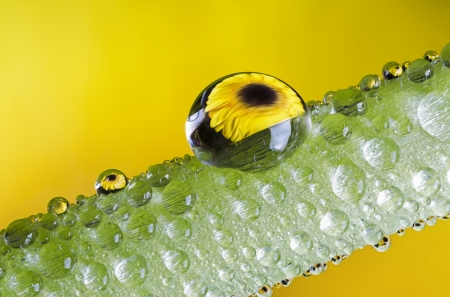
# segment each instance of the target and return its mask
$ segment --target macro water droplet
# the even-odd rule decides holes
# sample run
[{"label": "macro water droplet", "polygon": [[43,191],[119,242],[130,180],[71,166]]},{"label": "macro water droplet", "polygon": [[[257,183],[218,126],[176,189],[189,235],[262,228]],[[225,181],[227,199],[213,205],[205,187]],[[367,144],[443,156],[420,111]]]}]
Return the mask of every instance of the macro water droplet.
[{"label": "macro water droplet", "polygon": [[363,114],[366,112],[367,105],[364,100],[365,98],[364,94],[361,91],[353,89],[342,89],[344,90],[339,90],[334,94],[333,99],[331,103],[333,112],[349,116],[353,116]]},{"label": "macro water droplet", "polygon": [[382,191],[378,194],[377,203],[380,207],[387,211],[392,213],[395,212],[400,209],[403,205],[405,201],[405,199],[404,195],[400,189],[394,186],[391,187]]},{"label": "macro water droplet", "polygon": [[379,115],[373,118],[371,123],[373,131],[381,131],[386,129],[389,128],[389,121],[385,116]]},{"label": "macro water droplet", "polygon": [[204,297],[208,290],[208,285],[203,280],[199,279],[194,279],[184,284],[184,288],[183,292],[186,297]]},{"label": "macro water droplet", "polygon": [[335,145],[344,143],[348,139],[349,139],[352,133],[352,128],[349,120],[346,116],[342,114],[337,113],[335,114],[330,114],[326,116],[323,120],[321,124],[320,132],[323,138],[328,142]]},{"label": "macro water droplet", "polygon": [[118,225],[112,222],[105,222],[98,227],[94,229],[93,234],[95,240],[98,245],[106,250],[112,250],[116,248],[121,244],[123,239],[123,235],[122,231]]},{"label": "macro water droplet", "polygon": [[17,270],[11,271],[8,275],[6,282],[7,286],[18,296],[20,297],[37,296],[44,288],[44,283],[41,277],[36,273],[32,271],[28,270]]},{"label": "macro water droplet", "polygon": [[127,185],[126,191],[128,202],[129,205],[133,207],[140,207],[149,203],[152,197],[152,189],[149,183],[146,182],[141,180],[134,180]]},{"label": "macro water droplet", "polygon": [[106,289],[110,281],[110,277],[109,273],[107,269],[103,264],[96,262],[81,262],[81,260],[78,264],[80,272],[82,276],[80,281],[85,285],[87,289],[95,292],[102,291]]},{"label": "macro water droplet", "polygon": [[445,216],[449,214],[450,212],[450,201],[446,198],[444,198],[439,196],[434,198],[433,198],[429,206],[435,215],[440,216]]},{"label": "macro water droplet", "polygon": [[296,182],[301,185],[306,185],[310,183],[312,181],[314,172],[315,171],[311,168],[306,166],[304,167],[296,168],[291,171],[292,177],[294,180]]},{"label": "macro water droplet", "polygon": [[207,214],[207,216],[208,222],[212,225],[216,227],[220,227],[223,225],[224,221],[223,216],[220,214],[212,212],[211,212]]},{"label": "macro water droplet", "polygon": [[221,228],[217,228],[212,230],[213,238],[217,241],[219,245],[223,247],[230,247],[233,241],[233,236],[232,232],[227,229]]},{"label": "macro water droplet", "polygon": [[419,205],[416,201],[410,200],[406,200],[404,204],[404,208],[410,212],[412,213],[417,211],[419,209]]},{"label": "macro water droplet", "polygon": [[407,70],[407,75],[409,80],[416,83],[420,83],[426,81],[430,79],[434,76],[434,65],[427,60],[423,59],[417,59],[412,62]]},{"label": "macro water droplet", "polygon": [[310,202],[305,200],[301,200],[301,201],[297,203],[296,208],[299,215],[303,218],[309,218],[315,215],[317,210],[316,209],[315,205]]},{"label": "macro water droplet", "polygon": [[373,245],[374,248],[379,252],[383,252],[387,251],[390,247],[391,245],[391,241],[390,237],[389,237],[385,235],[377,244]]},{"label": "macro water droplet", "polygon": [[375,225],[371,225],[369,226],[361,232],[361,235],[366,243],[372,245],[374,245],[380,242],[380,240],[382,240],[384,234],[383,233],[380,228]]},{"label": "macro water droplet", "polygon": [[148,265],[146,260],[142,255],[136,254],[129,257],[120,259],[114,266],[114,274],[119,282],[126,287],[136,287],[144,283],[148,275]]},{"label": "macro water droplet", "polygon": [[380,77],[377,75],[367,75],[363,77],[360,82],[359,85],[362,91],[369,91],[374,89],[378,89],[380,87],[381,81]]},{"label": "macro water droplet", "polygon": [[[450,96],[447,91],[442,94],[438,94],[432,93],[425,96],[420,103],[417,112],[420,124],[424,130],[434,137],[442,141],[447,141],[450,137]],[[450,50],[450,43],[449,48]]]},{"label": "macro water droplet", "polygon": [[402,68],[404,74],[409,67],[411,62],[410,61],[406,61],[402,63]]},{"label": "macro water droplet", "polygon": [[39,225],[43,228],[51,231],[57,228],[58,224],[58,218],[57,214],[50,212],[48,213],[43,215],[39,222]]},{"label": "macro water droplet", "polygon": [[173,181],[168,185],[166,186],[163,192],[163,197],[162,201],[165,209],[170,212],[176,214],[180,214],[185,212],[191,209],[195,201],[196,196],[191,185],[186,182],[177,181]]},{"label": "macro water droplet", "polygon": [[86,227],[89,228],[93,228],[97,227],[100,223],[103,217],[103,212],[93,205],[85,205],[82,209],[79,214],[80,218],[80,222]]},{"label": "macro water droplet", "polygon": [[95,188],[98,194],[107,194],[116,192],[121,190],[125,188],[128,183],[128,179],[123,172],[115,169],[109,169],[101,173],[98,177],[95,184]]},{"label": "macro water droplet", "polygon": [[258,218],[260,214],[260,210],[261,206],[253,199],[247,198],[249,199],[241,200],[237,199],[232,202],[232,206],[234,213],[238,215],[242,220],[250,222]]},{"label": "macro water droplet", "polygon": [[130,241],[135,242],[140,242],[143,240],[147,240],[151,239],[156,229],[157,222],[156,217],[152,214],[144,210],[139,209],[132,213],[131,213],[130,217],[123,224],[123,230],[126,236]]},{"label": "macro water droplet", "polygon": [[363,149],[364,156],[367,162],[374,168],[379,170],[383,170],[392,169],[398,161],[400,156],[400,150],[396,142],[388,138],[381,137],[372,139],[364,144]]},{"label": "macro water droplet", "polygon": [[161,253],[161,257],[166,268],[170,271],[175,274],[180,273],[184,273],[188,270],[190,265],[190,261],[188,256],[184,251],[172,249],[173,250],[163,250]]},{"label": "macro water droplet", "polygon": [[412,228],[416,231],[422,231],[425,227],[425,221],[421,219],[417,221],[412,224]]},{"label": "macro water droplet", "polygon": [[184,240],[188,238],[192,235],[192,229],[191,225],[187,220],[180,218],[176,218],[171,221],[165,226],[165,231],[166,233],[169,237],[170,238],[175,241],[180,241]]},{"label": "macro water droplet", "polygon": [[311,250],[313,246],[313,243],[311,237],[308,233],[304,232],[300,232],[295,235],[291,238],[290,243],[290,248],[296,253],[300,255],[305,254]]},{"label": "macro water droplet", "polygon": [[231,268],[227,267],[222,267],[218,268],[218,274],[219,278],[223,281],[228,282],[232,281],[234,279],[235,275],[234,271]]},{"label": "macro water droplet", "polygon": [[52,240],[45,245],[39,250],[37,260],[36,266],[40,273],[44,276],[51,279],[59,279],[68,276],[74,270],[77,259],[75,251],[73,251],[71,247],[62,241],[58,240]]},{"label": "macro water droplet", "polygon": [[225,175],[225,179],[224,184],[227,189],[232,190],[237,190],[242,184],[242,178],[241,174],[237,171],[235,170],[231,170]]},{"label": "macro water droplet", "polygon": [[73,227],[77,222],[77,216],[75,214],[71,213],[66,213],[68,214],[65,214],[62,220],[62,225],[68,227]]},{"label": "macro water droplet", "polygon": [[172,178],[172,170],[168,167],[162,164],[157,164],[149,167],[146,173],[146,177],[152,187],[160,187],[165,186],[171,182]]},{"label": "macro water droplet", "polygon": [[366,179],[364,171],[363,171],[349,160],[346,159],[341,162],[336,171],[332,180],[332,189],[335,195],[344,201],[350,203],[354,203],[360,200],[364,195],[366,187],[365,179]]},{"label": "macro water droplet", "polygon": [[449,43],[442,49],[441,56],[442,61],[445,67],[450,67],[450,43]]},{"label": "macro water droplet", "polygon": [[428,61],[433,64],[436,64],[441,61],[441,59],[438,53],[434,51],[430,50],[432,51],[428,51],[423,55],[423,59],[427,60]]},{"label": "macro water droplet", "polygon": [[410,133],[413,128],[413,126],[411,122],[408,117],[404,116],[398,116],[400,117],[391,118],[390,127],[394,132],[395,134],[400,135],[404,135]]},{"label": "macro water droplet", "polygon": [[403,73],[403,71],[402,67],[399,63],[392,61],[385,64],[382,69],[382,74],[385,79],[390,80],[400,77]]},{"label": "macro water droplet", "polygon": [[279,250],[270,246],[264,246],[256,250],[256,258],[257,260],[262,266],[267,267],[271,267],[276,266],[280,259],[281,255]]},{"label": "macro water droplet", "polygon": [[68,200],[62,197],[55,197],[49,201],[47,206],[47,210],[49,213],[53,213],[57,215],[60,215],[66,212],[69,208],[70,204]]},{"label": "macro water droplet", "polygon": [[435,194],[440,190],[441,186],[441,182],[439,174],[433,169],[428,167],[424,167],[417,172],[413,175],[412,182],[413,186],[417,193],[424,197],[430,197]]},{"label": "macro water droplet", "polygon": [[5,231],[4,239],[6,244],[14,248],[24,248],[29,246],[33,244],[38,236],[38,232],[36,226],[34,226],[33,222],[27,218],[28,219],[20,219],[16,220],[9,224]]},{"label": "macro water droplet", "polygon": [[347,230],[350,224],[350,220],[346,213],[339,210],[331,210],[326,213],[322,218],[320,222],[320,227],[321,231],[328,235],[332,236],[336,236],[344,234]]},{"label": "macro water droplet", "polygon": [[271,182],[264,185],[261,191],[261,194],[265,201],[266,201],[271,204],[278,204],[284,201],[286,197],[287,193],[287,191],[283,184],[282,184],[278,182]]},{"label": "macro water droplet", "polygon": [[242,248],[242,252],[245,258],[248,259],[252,259],[256,256],[256,252],[255,248],[254,248],[250,246],[245,246]]},{"label": "macro water droplet", "polygon": [[190,146],[197,158],[205,164],[221,167],[237,168],[244,171],[260,171],[277,165],[286,157],[290,156],[307,137],[310,126],[309,112],[305,103],[298,93],[285,83],[272,76],[260,73],[243,72],[229,75],[221,78],[211,84],[202,91],[193,104],[186,123],[186,135]]},{"label": "macro water droplet", "polygon": [[333,96],[334,98],[335,91],[329,91],[325,93],[322,99],[322,103],[325,105],[329,105],[331,103]]}]

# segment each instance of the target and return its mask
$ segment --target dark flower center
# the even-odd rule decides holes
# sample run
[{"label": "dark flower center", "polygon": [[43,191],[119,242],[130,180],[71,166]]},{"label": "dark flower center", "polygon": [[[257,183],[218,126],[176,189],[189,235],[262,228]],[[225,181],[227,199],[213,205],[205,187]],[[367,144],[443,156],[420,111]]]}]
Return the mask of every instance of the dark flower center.
[{"label": "dark flower center", "polygon": [[277,95],[276,91],[269,87],[263,84],[252,83],[247,85],[240,90],[237,94],[241,101],[247,105],[252,106],[258,106],[271,105],[275,104],[277,99]]}]

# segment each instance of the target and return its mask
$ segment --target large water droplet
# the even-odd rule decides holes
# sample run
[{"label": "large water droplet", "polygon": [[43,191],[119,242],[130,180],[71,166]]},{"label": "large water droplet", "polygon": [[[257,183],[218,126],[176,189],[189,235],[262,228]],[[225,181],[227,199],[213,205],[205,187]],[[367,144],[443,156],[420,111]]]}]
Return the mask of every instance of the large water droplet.
[{"label": "large water droplet", "polygon": [[378,195],[377,201],[378,205],[387,211],[392,213],[400,209],[403,205],[405,201],[405,199],[404,195],[400,189],[394,186],[391,187],[380,192]]},{"label": "large water droplet", "polygon": [[430,197],[435,194],[439,191],[441,186],[441,182],[439,174],[434,170],[430,168],[426,167],[421,169],[413,175],[413,181],[412,179],[414,189],[423,197]]},{"label": "large water droplet", "polygon": [[81,275],[81,280],[88,290],[95,291],[93,292],[101,291],[107,288],[110,280],[110,276],[108,270],[103,264],[95,262],[79,262],[78,264]]},{"label": "large water droplet", "polygon": [[371,225],[364,229],[361,234],[364,240],[367,244],[374,245],[380,242],[380,241],[383,237],[383,233],[380,228],[375,225]]},{"label": "large water droplet", "polygon": [[89,228],[93,228],[97,227],[100,223],[102,219],[103,215],[103,212],[93,205],[85,205],[82,209],[79,214],[81,223],[86,227]]},{"label": "large water droplet", "polygon": [[387,63],[383,66],[382,71],[383,77],[388,80],[392,80],[392,79],[400,77],[403,73],[403,69],[402,67],[399,63],[392,61]]},{"label": "large water droplet", "polygon": [[156,187],[160,187],[165,186],[171,182],[172,178],[172,172],[170,168],[162,164],[157,164],[149,167],[146,173],[146,177],[148,180],[151,186]]},{"label": "large water droplet", "polygon": [[107,223],[102,224],[97,228],[93,230],[93,235],[97,244],[106,250],[112,250],[118,247],[122,243],[123,235],[122,231],[118,225],[114,223],[110,222],[105,222]]},{"label": "large water droplet", "polygon": [[13,271],[8,275],[7,284],[10,289],[16,294],[20,297],[36,296],[42,291],[44,287],[44,283],[41,277],[36,273],[32,271],[28,270],[21,270],[19,271]]},{"label": "large water droplet", "polygon": [[143,284],[148,276],[148,269],[147,262],[143,256],[138,254],[119,260],[114,266],[114,273],[119,282],[126,287],[135,287]]},{"label": "large water droplet", "polygon": [[70,205],[69,201],[66,199],[62,197],[55,197],[48,202],[47,209],[49,213],[55,213],[56,215],[60,215],[66,212],[68,209]]},{"label": "large water droplet", "polygon": [[193,104],[186,125],[186,135],[190,146],[199,160],[206,164],[221,167],[237,168],[246,171],[261,171],[279,164],[284,158],[294,153],[297,148],[306,139],[310,126],[309,112],[304,101],[291,87],[274,77],[260,73],[245,72],[228,75],[214,82],[202,91]]},{"label": "large water droplet", "polygon": [[345,115],[352,116],[366,113],[366,103],[364,102],[365,96],[361,91],[354,89],[345,89],[343,90],[339,90],[335,93],[331,102],[334,113],[339,113]]},{"label": "large water droplet", "polygon": [[268,267],[272,267],[276,265],[279,262],[281,255],[279,250],[270,246],[263,246],[256,251],[256,258],[259,263],[263,266]]},{"label": "large water droplet", "polygon": [[332,236],[336,236],[344,234],[347,230],[350,224],[350,220],[346,213],[339,210],[331,210],[326,213],[323,217],[320,222],[320,227],[321,231],[328,235]]},{"label": "large water droplet", "polygon": [[133,181],[127,186],[126,191],[127,196],[129,205],[133,206],[134,207],[140,207],[149,203],[152,197],[152,189],[149,183],[141,180],[137,180]]},{"label": "large water droplet", "polygon": [[363,151],[366,160],[370,165],[376,169],[381,170],[385,170],[394,168],[395,163],[399,161],[400,152],[399,148],[395,141],[391,140],[392,139],[381,137],[383,138],[375,138],[364,144]]},{"label": "large water droplet", "polygon": [[166,268],[170,271],[175,274],[181,273],[185,273],[189,268],[190,264],[190,261],[188,256],[184,251],[178,250],[172,249],[174,250],[165,250],[161,252],[161,256],[164,264]]},{"label": "large water droplet", "polygon": [[154,215],[144,210],[138,209],[137,211],[133,212],[130,216],[127,221],[124,222],[124,231],[129,240],[133,242],[141,242],[142,240],[146,240],[150,239],[153,235],[156,229],[156,225],[157,221]]},{"label": "large water droplet", "polygon": [[235,213],[245,221],[252,221],[259,217],[260,213],[260,205],[255,200],[248,198],[250,199],[240,200],[237,199],[232,202],[232,207]]},{"label": "large water droplet", "polygon": [[192,229],[191,225],[187,220],[180,218],[176,218],[171,221],[165,226],[165,231],[166,233],[172,240],[177,241],[181,241],[186,239],[190,237],[192,233]]},{"label": "large water droplet", "polygon": [[98,194],[107,194],[116,192],[121,190],[125,188],[128,182],[128,178],[126,177],[124,173],[116,169],[109,169],[101,173],[98,177],[95,184],[95,188]]},{"label": "large water droplet", "polygon": [[304,200],[303,200],[298,203],[296,208],[299,215],[303,218],[309,218],[315,215],[316,213],[316,209],[315,205],[308,201]]},{"label": "large water droplet", "polygon": [[365,191],[366,185],[365,178],[365,173],[358,167],[349,160],[344,160],[338,167],[334,175],[332,182],[332,189],[335,194],[341,199],[346,202],[353,203],[359,201],[363,196]]},{"label": "large water droplet", "polygon": [[233,234],[229,230],[221,228],[217,228],[212,230],[213,236],[214,239],[218,242],[220,246],[225,247],[230,247],[233,241]]}]

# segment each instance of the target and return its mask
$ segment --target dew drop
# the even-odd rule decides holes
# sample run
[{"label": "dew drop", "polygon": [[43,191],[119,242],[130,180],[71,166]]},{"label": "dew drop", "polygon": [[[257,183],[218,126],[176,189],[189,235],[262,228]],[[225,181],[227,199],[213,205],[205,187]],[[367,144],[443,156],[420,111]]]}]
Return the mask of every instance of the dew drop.
[{"label": "dew drop", "polygon": [[266,267],[271,267],[276,266],[276,264],[280,261],[281,255],[279,250],[270,246],[263,246],[256,251],[256,258],[259,263],[263,266]]},{"label": "dew drop", "polygon": [[16,220],[9,224],[5,231],[4,239],[6,244],[14,248],[24,248],[29,246],[33,244],[38,236],[38,232],[32,221],[28,219],[20,219]]},{"label": "dew drop", "polygon": [[95,184],[95,188],[98,194],[107,194],[116,192],[121,190],[125,188],[128,183],[128,179],[123,172],[116,169],[108,169],[101,173],[98,177]]},{"label": "dew drop", "polygon": [[332,236],[336,236],[344,234],[347,230],[350,224],[350,221],[346,213],[339,210],[331,210],[326,213],[323,217],[320,222],[320,227],[321,231],[328,235]]},{"label": "dew drop", "polygon": [[417,193],[424,197],[430,197],[435,194],[440,190],[441,186],[441,182],[439,174],[434,170],[430,168],[426,167],[421,169],[414,174],[412,180],[413,186]]},{"label": "dew drop", "polygon": [[8,275],[7,284],[10,289],[19,297],[32,296],[36,296],[42,291],[44,287],[44,283],[41,277],[36,273],[32,271],[28,270],[21,270],[19,271],[13,271]]},{"label": "dew drop", "polygon": [[445,46],[444,47],[441,53],[441,58],[443,63],[445,67],[450,67],[450,43]]},{"label": "dew drop", "polygon": [[381,137],[379,138],[375,138],[365,143],[363,147],[363,152],[366,160],[370,165],[376,169],[381,170],[385,170],[394,168],[396,162],[398,162],[400,154],[400,150],[396,142],[388,138]]},{"label": "dew drop", "polygon": [[409,80],[416,83],[420,83],[426,81],[430,79],[434,76],[434,69],[433,65],[430,61],[423,59],[417,59],[412,62],[407,70],[407,75]]},{"label": "dew drop", "polygon": [[154,215],[144,210],[139,209],[132,213],[128,219],[128,220],[124,222],[123,227],[124,225],[124,232],[128,239],[132,242],[140,242],[143,240],[147,240],[151,239],[156,229],[157,220]]},{"label": "dew drop", "polygon": [[334,175],[332,182],[332,189],[335,194],[341,199],[346,202],[350,203],[354,203],[360,200],[363,196],[366,188],[365,175],[364,171],[363,171],[349,160],[347,158],[339,165]]},{"label": "dew drop", "polygon": [[423,59],[427,60],[428,61],[433,64],[436,64],[441,61],[441,59],[438,53],[434,51],[428,51],[423,55]]},{"label": "dew drop", "polygon": [[311,202],[304,200],[300,200],[302,201],[298,202],[296,208],[299,215],[303,218],[309,218],[315,215],[317,210],[316,211],[316,207]]},{"label": "dew drop", "polygon": [[82,209],[79,214],[80,218],[80,222],[87,228],[93,228],[97,227],[100,223],[102,219],[103,215],[103,212],[93,205],[85,205]]},{"label": "dew drop", "polygon": [[250,222],[258,218],[260,214],[260,205],[253,199],[248,198],[250,199],[240,200],[237,199],[232,202],[232,206],[234,213],[238,215],[242,220]]},{"label": "dew drop", "polygon": [[334,94],[333,99],[331,103],[333,112],[349,116],[353,116],[363,114],[365,113],[367,108],[366,104],[364,100],[365,98],[364,94],[360,91],[355,89],[345,89],[343,90],[339,90]]},{"label": "dew drop", "polygon": [[399,77],[403,74],[403,70],[401,65],[399,63],[392,61],[387,63],[383,66],[382,71],[383,77],[388,80],[391,80]]},{"label": "dew drop", "polygon": [[400,117],[392,118],[390,124],[390,129],[394,131],[395,134],[399,135],[403,135],[407,134],[411,132],[413,128],[413,126],[411,122],[408,117],[404,116],[398,116]]},{"label": "dew drop", "polygon": [[381,131],[386,129],[389,128],[389,121],[386,117],[379,115],[377,116],[375,116],[372,120],[372,129],[375,131]]},{"label": "dew drop", "polygon": [[42,247],[39,251],[36,265],[41,274],[46,277],[52,279],[59,279],[68,276],[74,270],[77,259],[76,254],[71,248],[70,246],[63,242],[58,240],[51,240],[49,243]]},{"label": "dew drop", "polygon": [[166,186],[163,192],[163,197],[162,201],[165,209],[170,212],[176,214],[180,214],[186,212],[192,208],[196,198],[196,196],[191,185],[186,182],[177,181],[173,181],[168,185]]},{"label": "dew drop", "polygon": [[146,177],[152,187],[161,187],[165,186],[171,182],[172,178],[172,170],[168,167],[162,164],[157,164],[149,167],[146,173]]},{"label": "dew drop", "polygon": [[58,218],[57,214],[50,212],[46,214],[44,214],[39,222],[40,226],[45,229],[51,231],[57,228],[58,224]]},{"label": "dew drop", "polygon": [[166,268],[170,271],[175,274],[182,273],[184,273],[188,271],[190,265],[190,261],[188,256],[184,251],[173,249],[168,249],[170,250],[165,250],[161,252],[161,257]]},{"label": "dew drop", "polygon": [[68,200],[62,197],[55,197],[48,202],[47,209],[49,213],[53,213],[57,215],[60,215],[65,213],[69,208],[70,204]]},{"label": "dew drop", "polygon": [[214,240],[216,240],[220,246],[225,247],[230,247],[233,242],[233,236],[232,232],[226,229],[221,228],[217,228],[212,230]]},{"label": "dew drop", "polygon": [[300,232],[290,239],[290,248],[296,253],[300,255],[306,254],[308,252],[312,249],[313,245],[313,243],[309,234],[305,232]]},{"label": "dew drop", "polygon": [[114,268],[114,274],[119,282],[126,287],[136,287],[144,283],[148,275],[148,267],[147,262],[144,257],[138,254],[136,254],[129,257],[118,260]]},{"label": "dew drop", "polygon": [[[447,141],[450,137],[450,97],[447,91],[442,94],[438,94],[432,93],[424,97],[420,103],[417,111],[419,122],[423,129],[427,132],[432,136],[442,141]],[[450,43],[449,48],[450,50]]]},{"label": "dew drop", "polygon": [[118,225],[114,223],[110,222],[105,222],[107,223],[100,224],[100,226],[93,231],[93,235],[97,244],[104,249],[109,251],[115,249],[121,245],[123,239],[123,235],[122,231]]},{"label": "dew drop", "polygon": [[287,191],[283,184],[282,184],[278,182],[271,182],[265,185],[264,185],[261,191],[261,194],[265,201],[266,201],[271,204],[278,204],[284,201],[286,197],[287,193]]},{"label": "dew drop", "polygon": [[364,229],[361,234],[364,240],[367,244],[373,245],[377,244],[381,241],[383,237],[383,233],[380,228],[375,225],[371,225]]},{"label": "dew drop", "polygon": [[421,231],[425,228],[425,224],[424,220],[419,220],[417,221],[412,224],[412,228],[416,231]]},{"label": "dew drop", "polygon": [[344,143],[345,141],[349,139],[352,133],[352,128],[350,122],[346,116],[342,114],[336,113],[338,114],[331,114],[326,116],[322,122],[320,132],[323,138],[328,142],[335,145]]},{"label": "dew drop", "polygon": [[102,291],[106,289],[110,281],[110,277],[107,268],[103,264],[95,262],[79,262],[78,265],[80,272],[82,276],[81,280],[87,289],[95,292]]},{"label": "dew drop", "polygon": [[381,81],[380,77],[377,75],[367,75],[363,77],[360,82],[359,85],[362,91],[369,91],[374,89],[378,89],[380,87]]},{"label": "dew drop", "polygon": [[128,185],[126,189],[126,193],[128,200],[128,204],[133,207],[140,207],[145,205],[149,203],[152,197],[152,189],[149,183],[141,180],[135,180],[128,184]]},{"label": "dew drop", "polygon": [[182,241],[188,238],[192,235],[192,229],[191,225],[187,220],[180,218],[176,218],[171,221],[165,226],[165,231],[166,233],[169,237],[170,238],[175,241]]},{"label": "dew drop", "polygon": [[385,252],[390,249],[391,243],[391,239],[387,236],[385,235],[380,241],[380,242],[372,246],[379,252]]},{"label": "dew drop", "polygon": [[312,168],[305,166],[306,167],[301,167],[297,169],[293,169],[291,173],[292,173],[292,177],[294,180],[296,182],[301,185],[306,185],[310,183],[312,181],[313,177],[314,170]]},{"label": "dew drop", "polygon": [[391,187],[382,191],[378,194],[377,202],[379,206],[383,208],[385,210],[392,213],[395,212],[400,209],[403,205],[405,201],[405,199],[404,195],[400,189],[394,186]]}]

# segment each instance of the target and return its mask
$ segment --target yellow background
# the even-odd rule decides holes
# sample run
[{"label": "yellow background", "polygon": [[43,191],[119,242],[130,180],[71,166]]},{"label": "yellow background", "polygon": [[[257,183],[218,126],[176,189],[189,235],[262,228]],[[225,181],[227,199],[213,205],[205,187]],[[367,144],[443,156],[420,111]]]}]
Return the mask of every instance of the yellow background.
[{"label": "yellow background", "polygon": [[[5,227],[14,219],[45,211],[47,201],[54,196],[63,196],[73,202],[77,194],[93,194],[95,178],[104,169],[117,168],[132,176],[144,171],[148,166],[190,152],[184,137],[184,122],[193,100],[202,89],[213,80],[227,74],[240,71],[257,71],[271,74],[289,83],[307,100],[320,99],[325,92],[356,84],[364,74],[379,73],[383,64],[391,60],[401,62],[421,57],[426,50],[433,49],[439,51],[450,39],[448,32],[450,1],[418,1],[414,0],[378,1],[244,1],[240,0],[218,1],[138,1],[0,0],[0,167],[0,227]],[[450,222],[439,221],[436,227],[428,227],[421,233],[409,230],[404,238],[393,237],[393,248],[382,255],[369,248],[357,252],[337,268],[333,267],[319,277],[296,279],[290,288],[277,290],[274,296],[399,296],[442,295],[448,292],[449,241]]]}]

